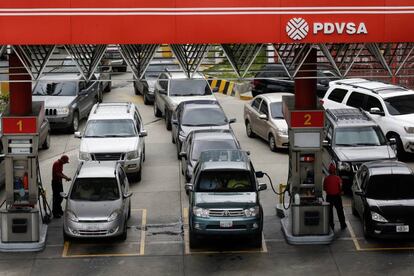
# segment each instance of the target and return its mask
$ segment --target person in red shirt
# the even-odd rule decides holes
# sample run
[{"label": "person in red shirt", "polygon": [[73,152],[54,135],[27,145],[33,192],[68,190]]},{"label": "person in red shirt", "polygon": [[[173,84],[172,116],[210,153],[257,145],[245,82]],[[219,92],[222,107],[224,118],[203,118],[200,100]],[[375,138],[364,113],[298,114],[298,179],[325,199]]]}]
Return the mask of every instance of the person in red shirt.
[{"label": "person in red shirt", "polygon": [[329,221],[330,227],[334,230],[333,209],[334,205],[337,212],[338,217],[341,225],[341,229],[345,229],[347,227],[344,214],[341,195],[341,189],[342,181],[340,177],[336,175],[336,165],[331,163],[329,167],[329,176],[325,177],[323,185],[324,185],[324,189],[326,193],[326,201],[330,203],[330,208]]},{"label": "person in red shirt", "polygon": [[63,211],[61,205],[63,199],[60,194],[63,190],[62,179],[69,181],[72,179],[63,174],[63,165],[69,163],[69,157],[66,155],[62,155],[61,158],[54,162],[52,169],[52,180],[53,202],[53,206],[52,211],[53,215],[55,218],[59,218],[63,215]]}]

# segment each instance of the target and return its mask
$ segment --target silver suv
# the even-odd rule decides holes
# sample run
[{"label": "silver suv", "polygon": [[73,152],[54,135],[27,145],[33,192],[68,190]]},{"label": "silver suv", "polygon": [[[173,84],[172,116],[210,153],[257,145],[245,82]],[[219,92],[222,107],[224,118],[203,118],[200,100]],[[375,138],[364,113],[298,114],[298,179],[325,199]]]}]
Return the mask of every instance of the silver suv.
[{"label": "silver suv", "polygon": [[141,117],[135,105],[131,103],[101,103],[94,106],[90,114],[83,135],[79,132],[75,133],[75,137],[82,138],[80,146],[79,159],[85,161],[110,161],[124,160],[124,168],[127,174],[133,177],[134,180],[141,181],[142,164],[145,160],[145,144],[144,137],[148,135],[144,128]]},{"label": "silver suv", "polygon": [[66,206],[64,214],[63,231],[65,240],[72,238],[88,238],[111,237],[118,236],[124,241],[127,237],[127,222],[131,213],[131,205],[130,198],[132,194],[129,191],[129,184],[125,173],[121,165],[115,162],[81,162],[76,175],[69,190],[68,194],[60,193],[66,200]]},{"label": "silver suv", "polygon": [[213,94],[210,86],[204,77],[199,74],[193,75],[192,79],[188,79],[186,73],[179,73],[165,72],[160,74],[154,89],[155,98],[154,105],[154,115],[157,117],[165,116],[166,126],[167,130],[171,130],[172,126],[171,121],[172,115],[177,106],[183,101],[196,100],[200,99],[205,100],[217,100]]}]

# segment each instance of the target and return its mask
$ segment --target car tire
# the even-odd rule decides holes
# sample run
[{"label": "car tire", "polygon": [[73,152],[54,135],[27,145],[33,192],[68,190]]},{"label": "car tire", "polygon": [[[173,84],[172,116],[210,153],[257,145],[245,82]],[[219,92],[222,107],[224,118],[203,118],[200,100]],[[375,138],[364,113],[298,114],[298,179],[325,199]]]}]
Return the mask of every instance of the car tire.
[{"label": "car tire", "polygon": [[165,110],[165,116],[166,128],[167,130],[171,130],[172,126],[171,121],[171,116],[167,110]]},{"label": "car tire", "polygon": [[129,220],[131,216],[131,202],[129,202],[128,211],[127,219]]},{"label": "car tire", "polygon": [[269,137],[268,141],[270,150],[273,152],[276,152],[277,150],[276,141],[273,134],[270,134]]},{"label": "car tire", "polygon": [[143,101],[145,105],[150,105],[151,103],[148,98],[147,95],[148,94],[144,92],[143,95]]},{"label": "car tire", "polygon": [[154,104],[154,116],[158,118],[162,117],[162,114],[157,105],[155,101]]},{"label": "car tire", "polygon": [[180,154],[181,148],[181,143],[178,141],[176,141],[176,145],[177,157],[178,160],[181,160]]},{"label": "car tire", "polygon": [[140,95],[141,94],[139,90],[134,86],[134,89],[135,95]]},{"label": "car tire", "polygon": [[246,127],[246,135],[251,138],[254,138],[256,136],[251,127],[251,125],[249,121],[246,121],[245,125]]},{"label": "car tire", "polygon": [[64,230],[63,231],[63,238],[65,242],[67,241],[71,241],[72,239],[73,238],[69,236],[69,234],[68,236]]},{"label": "car tire", "polygon": [[193,249],[198,248],[200,245],[200,241],[196,234],[192,233],[190,229],[189,236],[189,247]]},{"label": "car tire", "polygon": [[262,246],[262,234],[261,232],[257,234],[254,234],[252,237],[251,243],[254,248],[261,248]]},{"label": "car tire", "polygon": [[397,156],[398,159],[400,160],[404,160],[406,156],[400,136],[397,134],[392,134],[388,137],[389,139],[394,138],[396,140]]},{"label": "car tire", "polygon": [[79,127],[79,115],[78,111],[74,111],[72,118],[72,122],[70,127],[69,129],[71,133],[73,133],[77,131],[78,131]]},{"label": "car tire", "polygon": [[124,228],[124,229],[122,233],[119,237],[119,238],[121,241],[125,241],[127,238],[127,222],[125,219]]},{"label": "car tire", "polygon": [[355,207],[355,203],[353,199],[351,202],[351,205],[352,215],[356,217],[359,217],[359,215]]},{"label": "car tire", "polygon": [[42,149],[49,149],[50,145],[50,132],[48,132],[46,136],[45,140],[42,145]]},{"label": "car tire", "polygon": [[176,142],[174,138],[173,132],[171,132],[171,142],[174,144],[176,144]]},{"label": "car tire", "polygon": [[112,82],[108,82],[110,83],[105,87],[104,92],[111,92],[112,86]]},{"label": "car tire", "polygon": [[364,215],[362,219],[362,224],[364,237],[367,238],[371,238],[372,236],[372,232],[370,228],[369,226],[368,228],[366,217],[368,215]]}]

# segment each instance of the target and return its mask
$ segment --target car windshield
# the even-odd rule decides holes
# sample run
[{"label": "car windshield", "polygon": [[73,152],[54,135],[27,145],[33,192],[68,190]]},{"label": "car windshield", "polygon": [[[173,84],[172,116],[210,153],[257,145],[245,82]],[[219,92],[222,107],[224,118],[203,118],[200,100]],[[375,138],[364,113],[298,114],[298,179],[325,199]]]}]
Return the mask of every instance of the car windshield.
[{"label": "car windshield", "polygon": [[280,102],[274,102],[270,104],[270,106],[271,114],[272,118],[277,119],[283,119],[284,117],[282,111],[282,103]]},{"label": "car windshield", "polygon": [[377,146],[386,144],[386,140],[384,136],[379,127],[373,126],[367,127],[355,127],[337,128],[335,135],[335,140],[334,142],[336,146],[353,146],[351,147],[360,146]]},{"label": "car windshield", "polygon": [[208,108],[192,108],[184,111],[182,118],[182,126],[217,126],[224,125],[228,123],[227,119],[222,109],[218,107],[212,107]]},{"label": "car windshield", "polygon": [[195,141],[192,149],[191,158],[192,160],[196,161],[199,159],[201,152],[209,150],[216,150],[227,149],[231,150],[233,149],[237,149],[237,147],[236,142],[232,139],[229,139],[225,140],[203,140]]},{"label": "car windshield", "polygon": [[402,174],[394,174],[390,175],[375,175],[370,177],[367,188],[366,193],[366,197],[379,200],[387,200],[410,199],[414,199],[414,175]]},{"label": "car windshield", "polygon": [[147,78],[156,78],[158,77],[160,73],[165,72],[167,68],[170,71],[179,71],[181,70],[179,66],[171,63],[169,64],[150,64],[146,71],[145,76]]},{"label": "car windshield", "polygon": [[404,96],[398,96],[384,99],[385,104],[390,115],[403,115],[410,114],[414,113],[414,95],[406,95]]},{"label": "car windshield", "polygon": [[117,120],[89,120],[86,127],[84,137],[88,138],[119,137],[132,137],[137,135],[133,120],[125,119],[121,119]]},{"label": "car windshield", "polygon": [[85,201],[111,201],[119,199],[120,197],[119,187],[115,178],[77,178],[74,183],[70,195],[70,199],[74,200]]},{"label": "car windshield", "polygon": [[220,171],[206,171],[202,172],[198,180],[198,183],[196,188],[196,192],[255,192],[255,186],[254,182],[251,177],[249,171]]},{"label": "car windshield", "polygon": [[212,95],[211,89],[206,80],[188,79],[174,79],[170,81],[169,96],[195,96],[208,95]]},{"label": "car windshield", "polygon": [[34,95],[49,96],[76,96],[77,88],[77,82],[72,81],[69,81],[65,82],[51,82],[43,83],[39,82],[35,87],[32,94]]}]

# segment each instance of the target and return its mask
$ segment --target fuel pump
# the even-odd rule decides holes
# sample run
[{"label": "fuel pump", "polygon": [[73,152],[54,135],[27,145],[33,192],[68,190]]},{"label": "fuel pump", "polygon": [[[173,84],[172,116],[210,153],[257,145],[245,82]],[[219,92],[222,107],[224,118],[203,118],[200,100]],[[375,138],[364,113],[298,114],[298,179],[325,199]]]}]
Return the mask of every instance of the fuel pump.
[{"label": "fuel pump", "polygon": [[329,203],[325,202],[323,197],[322,153],[324,118],[324,110],[294,110],[294,96],[283,96],[283,112],[288,124],[289,132],[289,171],[287,188],[290,196],[291,203],[287,209],[283,211],[284,215],[281,221],[282,225],[282,229],[288,242],[292,244],[328,244],[333,240],[334,234],[329,227]]},{"label": "fuel pump", "polygon": [[44,117],[43,103],[33,103],[33,114],[25,116],[12,116],[5,112],[2,117],[2,141],[4,150],[5,174],[5,184],[6,198],[5,203],[0,210],[1,222],[1,234],[0,251],[35,251],[42,250],[45,245],[47,230],[47,225],[43,223],[43,219],[40,214],[39,193],[39,188],[38,151],[39,133],[40,125]]}]

